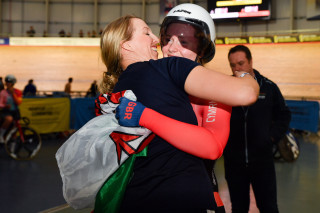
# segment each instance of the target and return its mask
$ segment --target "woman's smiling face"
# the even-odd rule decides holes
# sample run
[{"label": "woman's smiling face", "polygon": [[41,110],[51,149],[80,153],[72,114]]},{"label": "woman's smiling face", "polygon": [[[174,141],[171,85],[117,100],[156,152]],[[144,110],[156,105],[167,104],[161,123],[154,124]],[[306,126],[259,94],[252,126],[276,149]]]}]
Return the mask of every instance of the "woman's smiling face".
[{"label": "woman's smiling face", "polygon": [[137,18],[133,18],[131,21],[131,25],[133,26],[133,32],[131,40],[124,42],[127,43],[130,47],[131,51],[135,54],[135,57],[140,57],[138,58],[142,60],[145,61],[152,59],[156,60],[158,58],[157,45],[159,41],[158,37],[153,34],[151,30],[146,23],[142,20]]}]

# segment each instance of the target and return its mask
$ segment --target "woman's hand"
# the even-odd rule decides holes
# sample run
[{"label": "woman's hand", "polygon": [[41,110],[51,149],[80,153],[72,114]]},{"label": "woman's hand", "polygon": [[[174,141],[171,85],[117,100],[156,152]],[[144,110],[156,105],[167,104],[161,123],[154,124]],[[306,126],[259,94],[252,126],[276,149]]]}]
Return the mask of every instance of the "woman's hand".
[{"label": "woman's hand", "polygon": [[142,104],[139,102],[130,100],[124,97],[123,97],[119,99],[120,103],[118,107],[116,109],[116,118],[118,119],[119,123],[121,126],[134,127],[140,126],[139,123],[141,116],[146,107]]}]

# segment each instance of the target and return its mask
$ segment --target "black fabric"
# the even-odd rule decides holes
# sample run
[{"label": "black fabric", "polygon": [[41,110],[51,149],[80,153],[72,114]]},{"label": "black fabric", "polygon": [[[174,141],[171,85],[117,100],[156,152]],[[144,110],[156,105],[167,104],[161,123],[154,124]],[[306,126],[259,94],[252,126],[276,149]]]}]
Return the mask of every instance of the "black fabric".
[{"label": "black fabric", "polygon": [[[215,192],[219,193],[218,183],[214,170],[215,163],[216,161],[214,160],[204,159],[204,163],[208,174],[212,184],[213,192]],[[215,213],[225,213],[225,209],[224,205],[218,207],[216,203],[215,204]]]},{"label": "black fabric", "polygon": [[11,111],[13,110],[3,109],[1,110],[0,111],[0,118],[3,119],[7,116],[10,115],[12,116],[14,120],[19,120],[21,116],[20,117],[20,113],[19,109],[15,110]]},{"label": "black fabric", "polygon": [[[155,137],[155,139],[149,144],[147,157],[137,158],[135,164],[132,178],[128,186],[123,202],[121,212],[159,212],[194,212],[205,212],[206,209],[213,209],[215,205],[214,200],[211,183],[202,159],[196,157],[188,154],[177,149],[159,137]],[[197,120],[190,103],[188,95],[184,90],[185,81],[191,70],[200,64],[187,59],[176,57],[171,57],[154,61],[142,62],[131,65],[122,73],[116,86],[114,92],[126,90],[132,90],[135,94],[140,102],[144,105],[174,119],[192,124],[197,124]]]},{"label": "black fabric", "polygon": [[[291,113],[279,89],[276,84],[261,75],[255,70],[256,77],[260,86],[260,91],[259,98],[256,103],[248,107],[233,107],[230,122],[230,133],[227,145],[224,151],[224,155],[226,166],[230,163],[237,165],[238,164],[253,163],[268,162],[273,161],[273,143],[277,143],[285,134],[288,129],[291,118]],[[245,149],[249,153],[246,155]]]},{"label": "black fabric", "polygon": [[252,184],[252,187],[256,201],[256,204],[260,212],[261,213],[277,213],[278,209],[277,205],[276,180],[275,168],[273,163],[263,163],[247,166],[235,166],[237,167],[228,166],[225,171],[225,175],[227,182],[229,190],[230,198],[232,205],[232,213],[242,213],[249,212],[249,207],[250,201],[249,196],[250,184]]},{"label": "black fabric", "polygon": [[[257,204],[261,212],[276,212],[276,187],[275,183],[276,179],[274,170],[273,151],[273,144],[278,142],[285,134],[289,127],[291,114],[277,85],[268,79],[261,75],[258,71],[254,70],[255,75],[260,86],[260,92],[258,101],[249,107],[233,107],[231,116],[230,127],[230,135],[224,153],[224,159],[226,178],[232,199],[232,206],[233,212],[247,212],[246,210],[249,206],[247,199],[248,197],[249,183],[251,183],[256,194]],[[267,206],[273,206],[274,211],[271,211],[261,202],[272,203]],[[268,192],[262,193],[263,190],[270,190]],[[268,179],[262,176],[267,175]],[[242,186],[237,186],[238,183]]]}]

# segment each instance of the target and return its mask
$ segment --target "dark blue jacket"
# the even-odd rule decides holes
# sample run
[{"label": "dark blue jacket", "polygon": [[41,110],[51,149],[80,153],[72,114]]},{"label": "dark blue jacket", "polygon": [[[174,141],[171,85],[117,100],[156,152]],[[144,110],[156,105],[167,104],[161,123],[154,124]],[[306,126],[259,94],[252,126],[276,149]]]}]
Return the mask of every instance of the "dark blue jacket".
[{"label": "dark blue jacket", "polygon": [[233,107],[231,116],[230,127],[230,134],[228,142],[224,151],[224,158],[226,166],[231,165],[235,166],[240,164],[242,165],[247,164],[260,163],[266,161],[273,161],[273,144],[278,142],[285,134],[288,129],[291,118],[291,113],[277,85],[273,82],[260,74],[258,71],[254,70],[255,75],[260,86],[260,91],[258,101],[249,107]]}]

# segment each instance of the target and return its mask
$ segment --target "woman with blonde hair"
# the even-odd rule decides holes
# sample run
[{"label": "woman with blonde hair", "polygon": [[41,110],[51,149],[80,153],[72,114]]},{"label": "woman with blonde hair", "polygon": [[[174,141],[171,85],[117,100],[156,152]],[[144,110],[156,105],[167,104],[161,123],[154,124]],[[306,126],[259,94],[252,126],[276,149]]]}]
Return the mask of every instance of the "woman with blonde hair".
[{"label": "woman with blonde hair", "polygon": [[[132,90],[138,99],[144,106],[136,105],[133,110],[141,111],[141,117],[132,117],[133,126],[146,126],[157,135],[148,146],[148,156],[137,158],[134,165],[133,175],[127,187],[121,206],[120,212],[204,212],[208,209],[214,209],[213,196],[210,180],[205,168],[202,158],[216,159],[218,153],[212,148],[215,140],[210,131],[197,126],[197,121],[189,99],[189,95],[209,100],[215,100],[228,105],[247,105],[255,102],[258,94],[258,85],[250,75],[244,75],[240,78],[236,78],[207,69],[196,62],[182,57],[170,57],[157,60],[158,54],[157,49],[158,39],[142,19],[131,16],[124,16],[109,24],[102,34],[101,41],[101,52],[103,61],[107,67],[100,93]],[[167,120],[162,124],[163,128],[159,128],[158,120],[163,118],[161,114],[173,119]],[[180,121],[180,125],[172,124],[171,120]],[[238,72],[239,76],[244,73]]]}]

